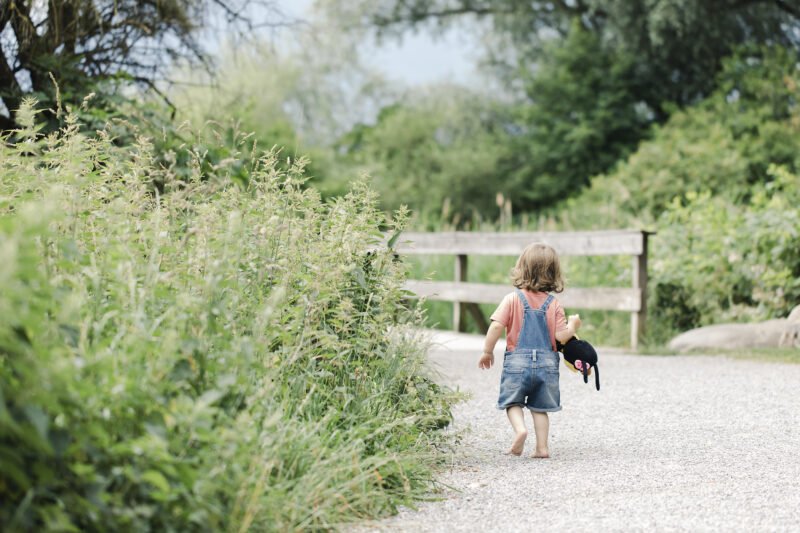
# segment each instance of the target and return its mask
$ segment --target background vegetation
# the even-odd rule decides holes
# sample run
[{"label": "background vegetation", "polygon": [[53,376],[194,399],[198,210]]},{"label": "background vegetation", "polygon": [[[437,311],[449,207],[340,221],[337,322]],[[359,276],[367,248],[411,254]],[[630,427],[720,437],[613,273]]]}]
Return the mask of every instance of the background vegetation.
[{"label": "background vegetation", "polygon": [[[3,530],[241,530],[328,529],[355,518],[383,514],[424,495],[442,446],[453,395],[436,387],[423,363],[424,345],[415,332],[421,324],[449,326],[449,304],[410,307],[401,287],[406,275],[452,279],[452,257],[421,258],[406,264],[381,243],[383,232],[412,229],[557,230],[631,228],[651,230],[649,344],[658,347],[678,332],[700,325],[785,316],[800,300],[800,39],[800,11],[785,0],[490,1],[320,0],[312,22],[265,35],[259,28],[292,25],[273,1],[117,2],[67,0],[47,3],[0,1],[0,251],[0,313],[8,318],[0,327],[0,522]],[[364,65],[363,45],[415,31],[455,31],[474,37],[483,47],[481,83],[401,87]],[[627,286],[632,275],[626,258],[571,258],[565,264],[571,286]],[[625,313],[583,313],[587,337],[597,344],[625,345],[629,329]],[[470,261],[470,281],[505,283],[513,258],[486,257]],[[222,19],[230,39],[205,47],[209,30]]]},{"label": "background vegetation", "polygon": [[[381,2],[365,0],[346,10],[343,2],[333,4],[348,17],[361,16],[367,27],[383,38],[400,35],[409,28],[443,32],[469,20],[486,45],[485,66],[502,88],[469,110],[495,105],[492,121],[479,122],[495,142],[490,150],[470,149],[471,163],[468,168],[485,176],[472,201],[459,198],[474,174],[458,169],[452,176],[431,163],[424,201],[409,204],[420,214],[420,226],[563,230],[631,227],[658,232],[652,240],[649,343],[658,344],[689,328],[724,321],[755,320],[784,316],[800,302],[797,286],[800,273],[797,211],[791,207],[798,174],[798,30],[800,11],[785,2],[700,2],[681,0],[658,2],[460,2]],[[567,268],[573,285],[617,285],[631,276],[625,265],[608,265],[571,260]],[[589,313],[592,340],[624,345],[624,315]],[[440,121],[424,144],[421,119],[415,139],[402,153],[465,153],[459,145],[442,143],[441,131],[453,123]],[[472,269],[473,281],[502,281],[511,264],[508,258],[491,260]],[[375,171],[378,176],[419,175],[419,157],[397,157],[390,171]],[[422,263],[416,273],[448,279],[449,260]],[[448,309],[439,305],[431,307],[431,318],[448,326]],[[434,113],[424,113],[425,121],[434,122]],[[376,146],[393,146],[383,138]]]},{"label": "background vegetation", "polygon": [[281,171],[276,153],[265,153],[252,165],[246,186],[231,177],[231,162],[205,177],[196,154],[188,180],[157,164],[151,143],[142,138],[126,150],[115,149],[105,131],[92,138],[82,135],[73,117],[60,133],[42,138],[35,133],[32,109],[26,105],[18,116],[25,142],[0,147],[2,171],[0,245],[3,251],[0,344],[0,455],[2,462],[0,521],[4,531],[55,530],[244,530],[330,529],[345,520],[384,513],[421,495],[444,440],[435,430],[449,424],[449,397],[432,382],[424,366],[424,344],[415,329],[421,316],[403,303],[404,267],[382,243],[381,218],[374,196],[362,183],[334,202],[322,203],[316,190],[304,187],[303,162]]}]

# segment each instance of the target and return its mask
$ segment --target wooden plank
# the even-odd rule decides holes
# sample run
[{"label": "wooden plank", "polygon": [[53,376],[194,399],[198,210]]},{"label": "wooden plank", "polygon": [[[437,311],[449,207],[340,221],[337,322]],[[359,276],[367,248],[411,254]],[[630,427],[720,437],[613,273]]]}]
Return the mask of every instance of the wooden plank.
[{"label": "wooden plank", "polygon": [[511,232],[499,233],[477,232],[445,232],[435,233],[413,232],[401,234],[395,249],[400,253],[420,255],[478,255],[511,256],[520,254],[524,247],[533,242],[542,242],[552,245],[561,255],[570,256],[632,255],[641,255],[643,251],[643,244],[646,233],[638,230],[616,230],[610,231],[564,232]]},{"label": "wooden plank", "polygon": [[[454,301],[493,304],[499,304],[505,295],[514,290],[511,286],[503,285],[472,283],[458,283],[442,281],[430,281],[408,280],[405,285],[406,289],[421,297],[439,301]],[[556,296],[564,308],[612,310],[633,312],[641,309],[641,290],[632,288],[571,288]]]},{"label": "wooden plank", "polygon": [[462,300],[474,303],[492,303],[499,304],[503,297],[510,292],[509,285],[502,285],[471,283],[460,283],[432,281],[407,280],[404,288],[414,293],[418,296],[439,301],[455,301]]},{"label": "wooden plank", "polygon": [[477,304],[473,303],[464,304],[469,312],[471,314],[477,325],[479,330],[484,334],[488,331],[489,326],[489,322]]},{"label": "wooden plank", "polygon": [[647,273],[647,235],[645,233],[643,243],[643,251],[641,255],[633,258],[633,287],[639,290],[641,295],[640,302],[640,309],[631,315],[631,349],[637,350],[639,341],[645,333],[646,315],[647,317],[646,299],[648,278]]},{"label": "wooden plank", "polygon": [[[466,332],[466,304],[459,301],[454,301],[453,310],[453,329],[458,332]],[[454,274],[455,282],[464,282],[467,278],[467,255],[457,255],[455,259]]]}]

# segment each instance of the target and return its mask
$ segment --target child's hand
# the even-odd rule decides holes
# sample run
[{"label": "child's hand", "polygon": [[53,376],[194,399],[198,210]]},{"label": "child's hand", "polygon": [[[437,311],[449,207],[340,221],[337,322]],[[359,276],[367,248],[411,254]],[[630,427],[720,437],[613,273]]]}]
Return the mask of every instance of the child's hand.
[{"label": "child's hand", "polygon": [[478,365],[479,368],[484,369],[488,369],[492,367],[494,363],[494,353],[484,353],[480,359]]},{"label": "child's hand", "polygon": [[572,327],[573,331],[577,332],[577,331],[581,326],[582,323],[579,314],[574,314],[576,315],[570,315],[568,318],[568,327]]}]

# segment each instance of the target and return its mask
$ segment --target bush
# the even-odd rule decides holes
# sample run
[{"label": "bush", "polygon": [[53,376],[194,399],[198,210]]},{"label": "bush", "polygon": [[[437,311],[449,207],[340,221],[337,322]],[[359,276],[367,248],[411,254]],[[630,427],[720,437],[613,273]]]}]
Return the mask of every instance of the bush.
[{"label": "bush", "polygon": [[681,332],[695,328],[700,325],[700,312],[695,306],[691,297],[691,293],[687,287],[675,281],[661,281],[655,284],[651,292],[652,298],[650,304],[653,311],[649,319],[651,326],[647,336],[648,342],[652,344],[662,344],[667,342],[675,335]]},{"label": "bush", "polygon": [[154,162],[155,154],[146,138],[127,150],[117,149],[102,131],[96,139],[81,135],[73,118],[61,133],[40,139],[34,132],[30,102],[21,114],[27,127],[15,145],[0,144],[0,248],[3,258],[0,269],[0,417],[0,524],[3,530],[61,530],[148,531],[329,529],[344,521],[387,513],[425,491],[443,439],[438,429],[449,423],[451,395],[430,381],[423,362],[425,345],[414,332],[420,312],[403,306],[405,268],[381,243],[383,218],[367,185],[359,182],[348,195],[326,205],[304,182],[302,161],[281,171],[273,153],[263,155],[244,185],[218,166],[215,179],[201,179],[198,164],[184,179]]},{"label": "bush", "polygon": [[688,193],[682,198],[676,198],[663,215],[658,236],[654,241],[654,274],[661,283],[675,284],[686,289],[686,305],[700,312],[700,323],[707,324],[732,320],[762,319],[785,316],[800,300],[800,177],[781,167],[772,166],[768,171],[773,181],[753,188],[749,205],[737,205],[708,193]]},{"label": "bush", "polygon": [[726,61],[715,92],[696,106],[674,112],[665,125],[654,127],[651,139],[641,143],[637,151],[612,173],[594,178],[591,187],[578,203],[584,207],[612,200],[620,213],[651,225],[672,200],[688,192],[708,191],[738,204],[749,202],[751,187],[772,180],[768,170],[771,164],[783,165],[792,172],[800,168],[797,154],[800,147],[797,134],[800,117],[800,71],[797,67],[796,52],[777,47],[758,49],[743,49]]},{"label": "bush", "polygon": [[741,50],[726,61],[717,90],[699,105],[675,112],[665,125],[654,128],[653,136],[611,174],[594,178],[592,185],[582,196],[567,202],[561,218],[564,225],[580,228],[644,227],[658,232],[651,240],[649,338],[655,342],[668,340],[674,333],[697,326],[729,321],[746,321],[785,316],[800,300],[797,280],[800,275],[798,224],[798,141],[800,72],[794,51],[775,47]]}]

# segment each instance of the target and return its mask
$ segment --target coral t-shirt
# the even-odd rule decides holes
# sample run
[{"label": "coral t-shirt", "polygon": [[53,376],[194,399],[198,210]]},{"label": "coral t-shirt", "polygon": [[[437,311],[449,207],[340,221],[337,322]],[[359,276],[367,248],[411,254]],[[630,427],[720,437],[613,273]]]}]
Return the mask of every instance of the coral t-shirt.
[{"label": "coral t-shirt", "polygon": [[[522,326],[524,315],[524,309],[516,291],[507,294],[491,316],[491,320],[496,321],[506,327],[506,351],[513,351],[516,346]],[[555,332],[567,329],[567,323],[565,313],[558,300],[554,298],[547,309],[546,317],[553,351],[556,350]],[[526,290],[522,290],[528,301],[529,306],[534,309],[539,309],[548,297],[548,292],[534,292]]]}]

